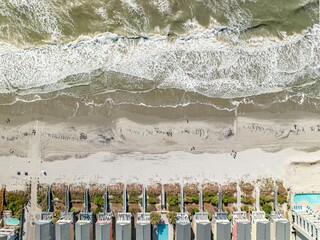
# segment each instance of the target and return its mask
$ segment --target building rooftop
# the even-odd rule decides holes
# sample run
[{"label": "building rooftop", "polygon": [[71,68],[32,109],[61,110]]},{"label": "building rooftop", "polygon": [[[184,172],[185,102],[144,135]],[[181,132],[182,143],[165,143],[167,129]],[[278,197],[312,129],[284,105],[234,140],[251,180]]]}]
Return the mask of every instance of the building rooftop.
[{"label": "building rooftop", "polygon": [[244,222],[242,223],[250,222],[247,218],[246,213],[245,211],[236,211],[238,212],[233,212],[233,221],[236,222]]},{"label": "building rooftop", "polygon": [[150,224],[150,213],[138,213],[138,217],[137,222],[139,224]]},{"label": "building rooftop", "polygon": [[54,215],[53,212],[42,212],[41,215],[41,220],[53,221],[51,220],[55,217],[52,216]]},{"label": "building rooftop", "polygon": [[80,212],[79,217],[78,223],[79,221],[83,221],[92,222],[93,219],[91,218],[93,218],[92,213],[84,212]]},{"label": "building rooftop", "polygon": [[35,223],[37,224],[41,225],[39,224],[45,224],[53,222],[52,221],[52,219],[40,219]]},{"label": "building rooftop", "polygon": [[264,222],[266,223],[270,221],[268,220],[267,220],[265,216],[265,212],[263,211],[252,211],[251,218],[252,218],[252,222]]},{"label": "building rooftop", "polygon": [[112,221],[112,213],[99,213],[97,223],[100,224],[107,223],[111,223]]},{"label": "building rooftop", "polygon": [[273,221],[288,222],[288,220],[284,217],[283,212],[276,211],[278,212],[273,211],[272,213],[271,211],[270,217],[272,220]]},{"label": "building rooftop", "polygon": [[227,219],[227,214],[224,212],[216,212],[214,217],[214,221],[217,222],[221,222],[219,223],[223,222],[227,222],[225,223],[229,222],[228,217]]},{"label": "building rooftop", "polygon": [[189,219],[189,215],[188,213],[184,213],[180,212],[181,213],[177,213],[177,223],[182,224],[186,223],[190,223]]},{"label": "building rooftop", "polygon": [[102,224],[100,225],[105,224],[110,224],[113,222],[110,220],[99,220],[95,223],[98,224]]},{"label": "building rooftop", "polygon": [[101,220],[99,221],[108,220],[112,220],[112,213],[99,213],[98,216],[98,221]]},{"label": "building rooftop", "polygon": [[208,213],[206,212],[196,212],[194,216],[194,218],[197,224],[198,223],[210,223],[208,216]]},{"label": "building rooftop", "polygon": [[131,213],[118,213],[118,216],[117,223],[131,223]]},{"label": "building rooftop", "polygon": [[55,223],[58,224],[63,224],[68,223],[72,223],[72,221],[68,219],[60,219]]},{"label": "building rooftop", "polygon": [[61,214],[60,219],[56,222],[59,223],[57,222],[66,223],[73,223],[74,221],[74,213],[72,212],[61,212]]},{"label": "building rooftop", "polygon": [[76,223],[76,224],[81,225],[89,224],[92,222],[89,220],[78,220]]},{"label": "building rooftop", "polygon": [[3,213],[2,212],[4,218],[11,218],[12,216],[12,211],[10,210],[4,210]]}]

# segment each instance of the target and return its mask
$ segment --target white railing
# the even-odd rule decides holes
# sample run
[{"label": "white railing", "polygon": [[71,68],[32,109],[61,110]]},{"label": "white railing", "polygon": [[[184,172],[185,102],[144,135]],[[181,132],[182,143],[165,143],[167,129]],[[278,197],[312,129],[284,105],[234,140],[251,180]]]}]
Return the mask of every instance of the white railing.
[{"label": "white railing", "polygon": [[295,229],[309,239],[311,239],[320,240],[320,217],[316,214],[311,211],[298,211],[294,210],[292,211],[293,223]]}]

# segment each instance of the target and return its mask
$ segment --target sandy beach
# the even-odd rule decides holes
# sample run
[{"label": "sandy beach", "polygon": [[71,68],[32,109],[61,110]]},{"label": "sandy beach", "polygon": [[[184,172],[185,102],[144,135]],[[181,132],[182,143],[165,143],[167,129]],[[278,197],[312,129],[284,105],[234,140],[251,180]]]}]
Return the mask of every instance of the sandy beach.
[{"label": "sandy beach", "polygon": [[[2,167],[2,173],[0,177],[1,183],[6,184],[8,189],[19,189],[24,187],[26,182],[32,181],[35,176],[42,183],[81,183],[85,184],[96,183],[108,184],[118,182],[137,182],[145,184],[157,182],[163,183],[178,182],[198,183],[205,182],[216,182],[220,183],[243,180],[249,182],[253,182],[261,178],[270,177],[274,179],[280,179],[284,181],[286,186],[294,191],[313,191],[318,188],[317,183],[314,179],[320,178],[320,151],[314,152],[307,152],[290,149],[283,150],[275,153],[267,152],[257,149],[252,149],[239,152],[235,160],[230,153],[212,154],[207,153],[199,154],[195,154],[183,152],[171,152],[163,154],[144,154],[140,153],[120,154],[116,154],[100,152],[81,159],[71,158],[67,160],[59,160],[51,162],[40,162],[30,158],[12,157],[0,157],[0,163]],[[22,176],[17,176],[16,171],[22,171]],[[24,176],[25,171],[29,173],[29,176]],[[42,171],[45,171],[47,175],[43,175]],[[303,177],[304,181],[300,181]]]},{"label": "sandy beach", "polygon": [[[205,181],[220,182],[243,180],[255,181],[259,178],[268,177],[284,180],[286,186],[298,191],[316,188],[314,180],[318,175],[320,153],[318,144],[320,140],[319,115],[301,112],[278,115],[262,113],[248,114],[231,117],[216,117],[165,119],[126,112],[119,117],[120,113],[105,119],[97,117],[75,117],[71,119],[60,121],[51,117],[35,118],[25,123],[18,118],[12,118],[0,126],[0,163],[3,170],[0,178],[0,182],[10,189],[23,187],[27,181],[38,179],[42,183],[64,182],[75,183],[84,183],[97,182],[107,184],[114,181],[147,183],[154,182],[201,182]],[[303,184],[299,179],[306,174]],[[16,175],[19,170],[22,176]],[[29,172],[26,177],[24,172]]]}]

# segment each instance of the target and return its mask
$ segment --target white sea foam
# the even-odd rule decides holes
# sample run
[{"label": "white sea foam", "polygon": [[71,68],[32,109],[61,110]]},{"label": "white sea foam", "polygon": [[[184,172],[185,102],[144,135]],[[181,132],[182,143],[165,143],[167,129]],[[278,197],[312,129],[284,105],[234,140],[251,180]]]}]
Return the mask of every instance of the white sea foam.
[{"label": "white sea foam", "polygon": [[132,10],[138,13],[139,12],[143,11],[142,10],[141,6],[139,6],[137,2],[134,0],[120,0],[125,8],[126,7],[127,7]]},{"label": "white sea foam", "polygon": [[2,52],[0,59],[0,89],[2,93],[19,89],[42,88],[46,85],[46,90],[51,89],[52,91],[81,84],[89,84],[90,78],[85,77],[79,78],[75,77],[70,80],[64,80],[65,78],[83,73],[89,74],[96,69],[116,72],[138,77],[131,80],[133,84],[141,78],[148,81],[157,83],[159,88],[176,88],[199,92],[207,96],[227,98],[234,97],[240,97],[280,91],[289,87],[301,78],[307,77],[319,82],[320,70],[320,27],[316,25],[305,35],[299,35],[287,38],[283,41],[277,42],[263,38],[251,45],[249,41],[240,41],[237,45],[216,39],[217,31],[207,31],[186,37],[181,37],[169,42],[166,36],[156,36],[146,39],[134,40],[108,34],[99,36],[87,41],[41,47],[28,50],[15,50]]},{"label": "white sea foam", "polygon": [[171,13],[171,8],[169,0],[150,0],[150,3],[157,8],[159,12],[163,14],[167,14]]},{"label": "white sea foam", "polygon": [[248,10],[241,8],[238,1],[236,0],[215,1],[207,0],[202,0],[203,4],[208,8],[212,10],[212,12],[216,15],[217,15],[222,12],[224,13],[224,18],[225,16],[228,20],[228,24],[227,25],[234,30],[239,30],[244,29],[250,26],[250,22],[252,21],[252,15]]},{"label": "white sea foam", "polygon": [[[1,1],[0,6],[0,16],[7,17],[9,20],[7,25],[4,25],[7,30],[7,34],[15,34],[14,31],[18,31],[22,34],[28,34],[31,32],[36,31],[37,33],[46,34],[50,35],[53,42],[60,39],[63,35],[61,28],[63,26],[67,26],[71,28],[73,24],[72,20],[69,18],[67,10],[62,6],[56,3],[56,1],[49,1],[45,0],[41,1],[35,0],[10,0],[6,1]],[[21,16],[25,16],[22,20]],[[16,40],[24,40],[13,38]]]},{"label": "white sea foam", "polygon": [[105,23],[106,22],[108,21],[108,15],[107,11],[104,7],[100,7],[96,9],[95,8],[95,13],[99,15]]},{"label": "white sea foam", "polygon": [[205,28],[201,26],[195,18],[191,19],[190,19],[186,21],[183,25],[185,29],[187,32],[191,32],[196,29],[203,29]]}]

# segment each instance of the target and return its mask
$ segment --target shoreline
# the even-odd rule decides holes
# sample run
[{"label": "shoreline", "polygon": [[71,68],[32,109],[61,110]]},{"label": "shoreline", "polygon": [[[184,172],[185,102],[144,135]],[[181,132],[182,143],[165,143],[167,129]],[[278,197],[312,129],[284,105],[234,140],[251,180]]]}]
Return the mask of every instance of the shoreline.
[{"label": "shoreline", "polygon": [[75,157],[82,158],[98,152],[108,152],[118,154],[137,152],[148,154],[157,154],[175,151],[191,152],[196,154],[207,153],[229,153],[233,151],[237,152],[255,148],[259,148],[267,152],[277,152],[283,149],[291,148],[308,152],[312,152],[320,150],[318,143],[320,142],[320,118],[319,114],[295,112],[280,115],[268,113],[242,114],[231,117],[188,117],[176,119],[163,119],[153,116],[120,111],[110,116],[101,116],[75,117],[69,120],[43,116],[27,121],[23,122],[21,118],[10,118],[10,122],[0,125],[0,156],[7,156],[14,155],[22,157],[28,157],[28,151],[32,148],[31,143],[34,137],[35,126],[39,125],[36,135],[40,135],[39,144],[41,159],[45,161],[51,161]]}]

